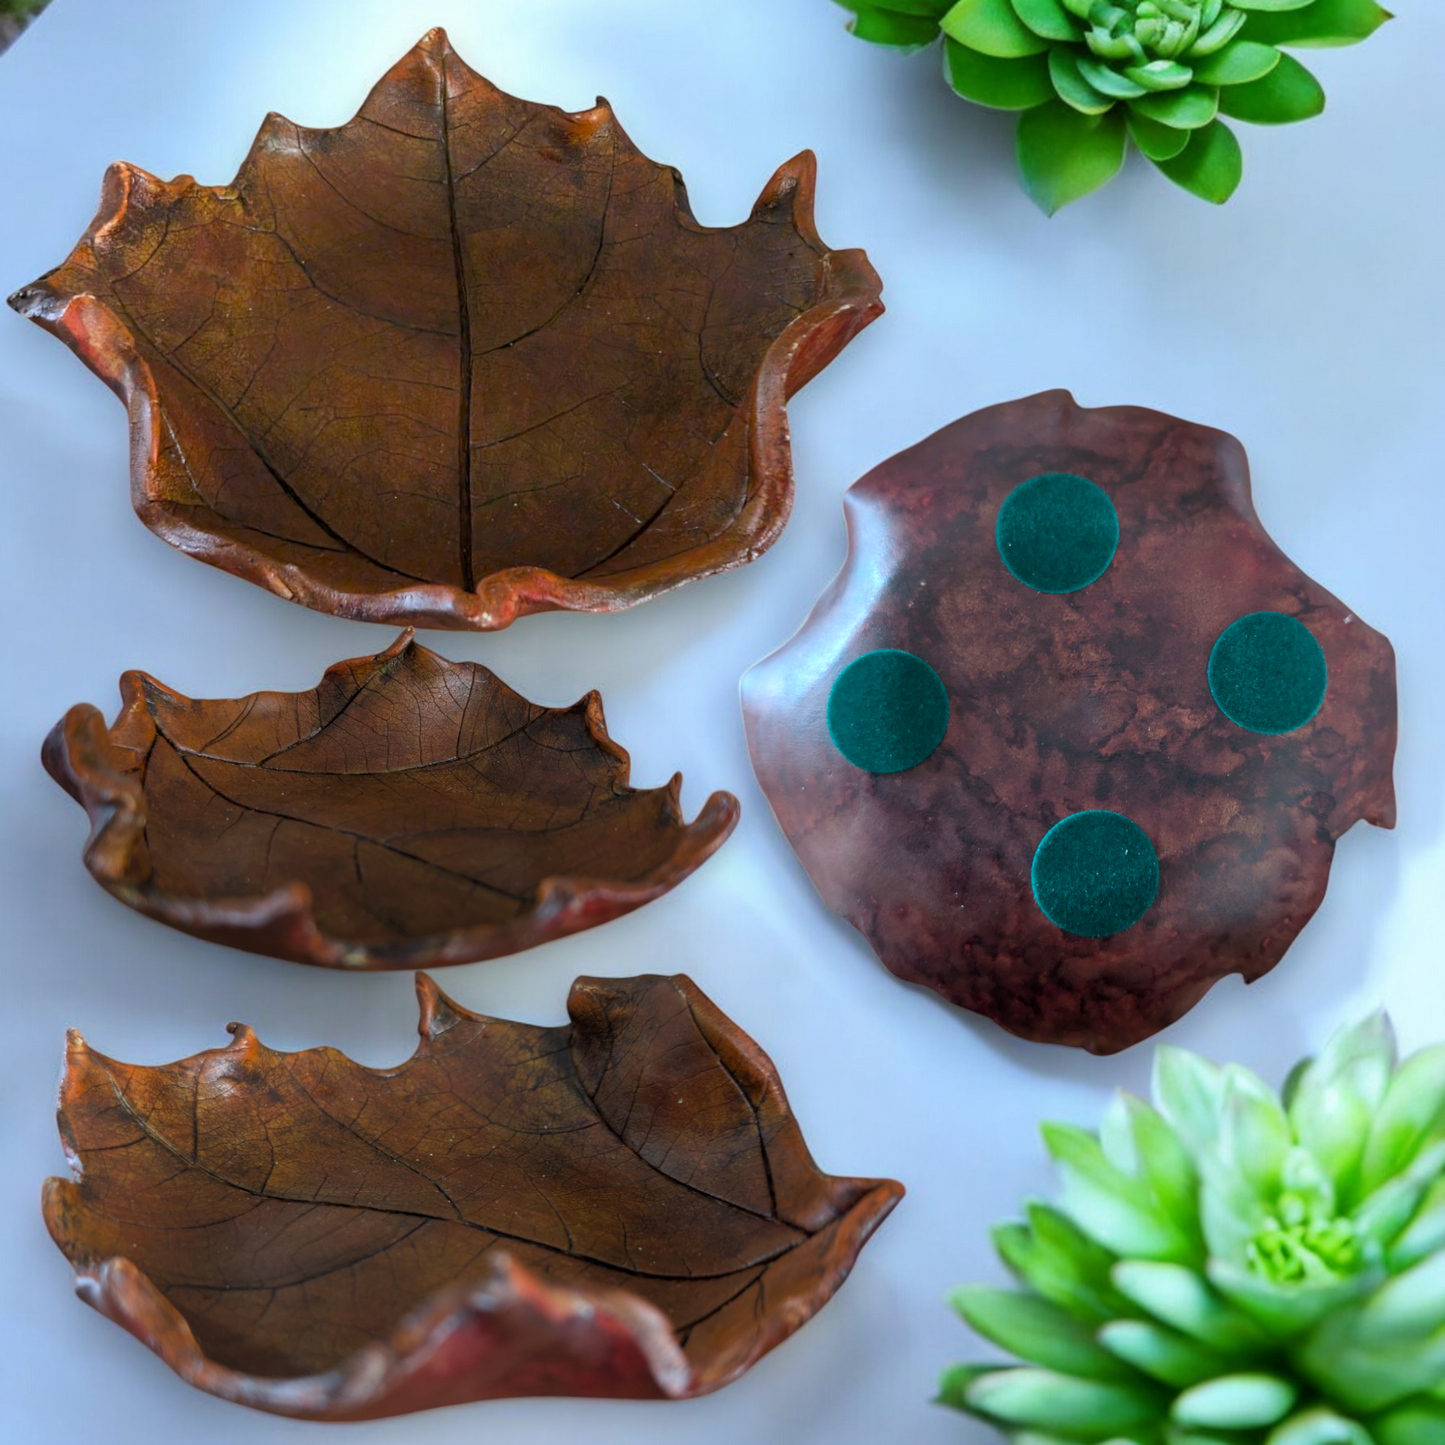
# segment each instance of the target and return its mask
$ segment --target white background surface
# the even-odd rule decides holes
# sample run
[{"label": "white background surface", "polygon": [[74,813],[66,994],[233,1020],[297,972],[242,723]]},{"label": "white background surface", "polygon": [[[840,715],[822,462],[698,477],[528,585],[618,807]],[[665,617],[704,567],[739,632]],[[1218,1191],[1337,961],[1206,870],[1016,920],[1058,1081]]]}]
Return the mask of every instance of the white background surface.
[{"label": "white background surface", "polygon": [[[517,1400],[350,1428],[355,1439],[516,1442],[985,1442],[993,1433],[928,1404],[939,1368],[977,1349],[940,1301],[950,1282],[999,1279],[985,1230],[1050,1183],[1034,1125],[1044,1116],[1094,1122],[1110,1088],[1145,1086],[1149,1046],[1109,1060],[1020,1042],[893,979],[813,894],[752,780],[735,696],[740,673],[797,627],[844,554],[840,493],[874,463],[973,408],[1061,384],[1086,404],[1144,403],[1235,432],[1251,451],[1260,516],[1290,556],[1395,642],[1401,695],[1398,831],[1359,827],[1341,842],[1326,904],[1276,972],[1249,990],[1226,980],[1168,1038],[1260,1069],[1274,1081],[1338,1022],[1384,1001],[1411,1047],[1445,1036],[1438,928],[1445,891],[1445,669],[1442,665],[1442,328],[1439,61],[1445,50],[1445,6],[1400,0],[1402,17],[1358,50],[1315,53],[1332,107],[1307,126],[1246,131],[1247,180],[1223,211],[1195,201],[1137,163],[1109,189],[1045,221],[1014,184],[1008,119],[955,102],[935,79],[933,56],[904,60],[849,39],[842,12],[819,0],[59,0],[0,62],[0,293],[60,262],[92,215],[104,166],[115,158],[217,184],[230,178],[268,109],[313,126],[344,122],[376,79],[431,25],[444,22],[464,59],[509,91],[579,110],[603,92],[644,151],[682,169],[703,222],[737,222],[777,164],[807,145],[819,152],[819,229],[833,246],[865,246],[884,280],[889,311],[792,405],[798,505],[784,539],[758,564],[616,617],[530,617],[499,636],[431,634],[447,655],[484,661],[532,699],[564,705],[596,685],[641,786],[683,769],[689,813],[716,787],[742,798],[742,825],[718,856],[672,895],[626,919],[510,959],[445,971],[442,985],[474,1010],[557,1023],[573,976],[685,970],[773,1056],[820,1165],[838,1173],[896,1176],[910,1189],[838,1297],[800,1334],[719,1395],[683,1406]],[[85,820],[37,763],[42,736],[70,704],[89,699],[114,714],[118,673],[139,666],[195,697],[310,687],[329,662],[386,646],[390,631],[313,614],[185,557],[146,532],[130,512],[123,409],[61,345],[11,313],[0,313],[0,571],[9,641],[0,700],[0,932],[5,990],[0,1016],[0,1416],[6,1440],[274,1442],[318,1438],[319,1427],[268,1418],[189,1390],[132,1339],[76,1301],[37,1210],[41,1178],[65,1170],[51,1111],[66,1025],[120,1059],[156,1064],[222,1043],[234,1018],[283,1050],[329,1043],[374,1066],[410,1053],[416,1016],[409,975],[343,976],[202,945],[130,913],[91,882],[79,861]]]}]

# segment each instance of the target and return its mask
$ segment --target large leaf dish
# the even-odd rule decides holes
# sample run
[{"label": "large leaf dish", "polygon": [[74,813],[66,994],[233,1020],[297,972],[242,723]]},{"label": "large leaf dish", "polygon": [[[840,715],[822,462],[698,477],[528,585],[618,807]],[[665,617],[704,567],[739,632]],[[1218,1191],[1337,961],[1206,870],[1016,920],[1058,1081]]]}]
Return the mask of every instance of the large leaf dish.
[{"label": "large leaf dish", "polygon": [[65,263],[11,298],[11,304],[62,339],[125,400],[131,420],[133,505],[148,527],[180,549],[305,605],[352,618],[438,628],[495,629],[541,609],[611,611],[752,560],[778,537],[791,507],[792,479],[785,401],[881,311],[878,279],[861,251],[829,251],[813,227],[814,157],[807,151],[779,169],[742,225],[710,229],[693,219],[680,176],[635,149],[604,102],[578,115],[506,96],[466,66],[435,30],[382,79],[352,122],[318,131],[270,115],[232,184],[210,188],[184,175],[168,183],[124,162],[109,170],[98,216]]}]

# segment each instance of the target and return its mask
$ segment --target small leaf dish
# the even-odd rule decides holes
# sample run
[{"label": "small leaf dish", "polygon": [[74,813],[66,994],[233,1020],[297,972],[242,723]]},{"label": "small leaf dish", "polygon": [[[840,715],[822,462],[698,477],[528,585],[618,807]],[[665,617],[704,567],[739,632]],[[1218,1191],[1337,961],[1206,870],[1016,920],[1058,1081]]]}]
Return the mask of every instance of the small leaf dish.
[{"label": "small leaf dish", "polygon": [[111,727],[90,704],[72,708],[46,741],[42,759],[51,775],[84,806],[93,823],[84,858],[93,876],[114,896],[146,915],[207,940],[299,962],[353,970],[397,969],[471,962],[508,954],[603,923],[662,895],[695,870],[728,837],[739,815],[736,798],[718,791],[689,825],[680,814],[680,774],[660,789],[629,788],[629,755],[608,736],[597,692],[562,710],[530,704],[479,664],[453,664],[404,635],[378,656],[339,662],[307,693],[265,692],[230,701],[192,701],[139,671],[122,676],[122,711]]}]

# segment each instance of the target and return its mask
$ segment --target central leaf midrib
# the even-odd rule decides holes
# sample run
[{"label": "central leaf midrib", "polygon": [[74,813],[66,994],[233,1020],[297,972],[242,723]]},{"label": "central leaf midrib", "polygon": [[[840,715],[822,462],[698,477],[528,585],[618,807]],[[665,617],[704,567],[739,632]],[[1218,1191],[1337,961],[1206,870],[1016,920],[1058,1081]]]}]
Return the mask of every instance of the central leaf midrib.
[{"label": "central leaf midrib", "polygon": [[458,492],[459,560],[463,591],[475,591],[472,526],[471,406],[473,363],[465,253],[457,215],[455,167],[452,154],[449,100],[448,59],[443,57],[439,75],[442,136],[449,221],[456,286],[459,334],[458,459]]}]

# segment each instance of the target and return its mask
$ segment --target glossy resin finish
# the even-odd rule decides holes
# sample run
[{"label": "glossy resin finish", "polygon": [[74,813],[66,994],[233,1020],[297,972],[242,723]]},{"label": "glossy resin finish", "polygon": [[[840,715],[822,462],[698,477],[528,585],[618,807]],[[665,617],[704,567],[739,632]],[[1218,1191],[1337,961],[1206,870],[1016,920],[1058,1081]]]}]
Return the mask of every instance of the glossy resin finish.
[{"label": "glossy resin finish", "polygon": [[[1336,839],[1358,819],[1393,826],[1394,660],[1388,641],[1290,562],[1264,532],[1252,506],[1245,453],[1228,435],[1139,408],[1080,409],[1066,392],[1051,392],[973,414],[877,467],[846,494],[849,560],[798,635],[744,678],[744,710],[754,768],[781,825],[828,905],[861,931],[891,970],[1028,1038],[1110,1052],[1140,1041],[1183,1014],[1224,974],[1254,980],[1275,965],[1322,900]],[[1141,826],[1159,854],[1159,893],[1138,923],[1108,938],[1072,936],[1048,921],[1031,892],[1031,865],[1042,838],[1064,816],[1095,809],[1121,813]],[[950,694],[949,730],[935,753],[909,771],[875,776],[847,763],[830,741],[825,715],[832,681],[856,656],[881,647],[911,651],[937,670]],[[1209,660],[1218,635],[1239,617],[1267,610],[1298,618],[1321,644],[1330,674],[1323,706],[1302,728],[1273,736],[1247,731],[1226,718],[1209,690]],[[1051,472],[1082,476],[1107,492],[1120,519],[1117,553],[1097,581],[1054,595],[1025,586],[1001,561],[995,526],[1003,501],[1026,480]]]}]

